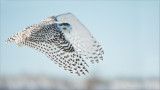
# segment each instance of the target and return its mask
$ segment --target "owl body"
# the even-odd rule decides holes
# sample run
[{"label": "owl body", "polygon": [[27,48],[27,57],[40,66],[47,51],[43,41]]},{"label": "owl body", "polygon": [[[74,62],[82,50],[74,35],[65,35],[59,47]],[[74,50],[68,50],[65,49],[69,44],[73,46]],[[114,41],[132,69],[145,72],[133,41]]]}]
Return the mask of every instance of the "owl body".
[{"label": "owl body", "polygon": [[54,63],[59,65],[59,66],[64,68],[64,70],[67,70],[72,73],[76,73],[78,75],[84,74],[89,71],[85,68],[89,66],[88,65],[84,60],[89,59],[93,64],[96,60],[97,63],[101,60],[103,59],[102,54],[104,53],[101,47],[94,37],[92,35],[87,29],[84,25],[82,25],[78,19],[73,15],[70,13],[66,13],[64,14],[56,15],[46,18],[40,22],[36,24],[27,27],[6,40],[6,42],[8,42],[15,41],[18,45],[19,46],[27,46],[34,49],[39,51],[40,52],[45,54],[50,60],[54,61]]}]

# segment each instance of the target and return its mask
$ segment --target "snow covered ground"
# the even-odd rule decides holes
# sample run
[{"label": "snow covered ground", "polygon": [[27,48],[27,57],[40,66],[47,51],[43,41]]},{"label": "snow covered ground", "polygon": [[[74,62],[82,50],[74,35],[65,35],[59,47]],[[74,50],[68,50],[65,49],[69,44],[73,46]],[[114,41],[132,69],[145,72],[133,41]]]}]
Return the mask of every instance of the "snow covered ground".
[{"label": "snow covered ground", "polygon": [[159,79],[157,78],[139,79],[135,78],[120,78],[107,80],[105,79],[92,78],[83,80],[63,80],[60,78],[51,78],[42,76],[36,77],[25,76],[21,76],[19,77],[4,77],[0,79],[0,90],[72,90],[70,89],[77,90],[159,90]]}]

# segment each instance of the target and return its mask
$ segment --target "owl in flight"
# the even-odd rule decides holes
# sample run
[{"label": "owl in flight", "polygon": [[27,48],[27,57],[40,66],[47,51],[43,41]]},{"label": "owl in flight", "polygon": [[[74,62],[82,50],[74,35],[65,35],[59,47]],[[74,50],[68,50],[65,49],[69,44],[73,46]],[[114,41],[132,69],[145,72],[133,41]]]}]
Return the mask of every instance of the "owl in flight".
[{"label": "owl in flight", "polygon": [[21,31],[15,34],[7,39],[6,42],[10,42],[14,41],[16,42],[18,46],[27,46],[34,49],[39,51],[39,52],[43,53],[54,62],[54,63],[59,65],[59,67],[63,67],[65,69],[63,70],[67,70],[71,73],[75,73],[79,76],[88,72],[87,67],[89,67],[85,60],[87,60],[87,59],[91,61],[91,63],[97,62],[98,64],[99,60],[103,60],[102,54],[104,54],[104,53],[101,46],[92,35],[88,30],[73,14],[69,13],[64,13],[66,14],[55,15],[48,17],[44,19],[38,23],[27,27],[25,28]]}]

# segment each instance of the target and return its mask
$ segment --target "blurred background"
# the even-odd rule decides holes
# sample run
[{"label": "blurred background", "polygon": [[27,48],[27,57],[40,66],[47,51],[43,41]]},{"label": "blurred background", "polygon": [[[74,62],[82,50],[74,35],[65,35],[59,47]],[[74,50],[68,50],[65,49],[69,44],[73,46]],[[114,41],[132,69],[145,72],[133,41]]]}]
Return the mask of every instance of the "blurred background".
[{"label": "blurred background", "polygon": [[[76,1],[70,0],[67,1],[63,0],[59,1],[57,0],[49,1],[51,0],[43,1],[39,0],[33,1],[29,0],[23,1],[16,0],[11,1],[7,0],[1,0],[0,3],[0,70],[0,90],[50,90],[48,89],[57,90],[69,90],[73,89],[75,90],[80,89],[93,90],[159,90],[159,62],[159,18],[159,0],[105,0],[91,0],[83,1],[75,0]],[[97,62],[93,65],[89,63],[90,67],[88,68],[90,73],[84,76],[78,76],[75,74],[71,74],[67,71],[62,68],[60,68],[50,60],[44,55],[30,48],[26,47],[17,47],[15,43],[8,44],[4,42],[7,38],[19,31],[28,26],[36,23],[49,16],[56,14],[67,13],[65,12],[70,12],[74,14],[90,31],[93,35],[99,42],[102,46],[104,50],[104,60],[97,64]]]}]

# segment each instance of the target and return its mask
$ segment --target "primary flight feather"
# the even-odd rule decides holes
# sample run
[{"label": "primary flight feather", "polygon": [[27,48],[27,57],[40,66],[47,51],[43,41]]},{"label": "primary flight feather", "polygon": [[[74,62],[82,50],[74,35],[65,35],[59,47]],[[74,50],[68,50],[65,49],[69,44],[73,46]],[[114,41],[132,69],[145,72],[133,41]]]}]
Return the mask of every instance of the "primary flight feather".
[{"label": "primary flight feather", "polygon": [[84,74],[89,71],[85,68],[89,66],[88,65],[84,60],[88,59],[92,62],[91,63],[97,62],[98,64],[99,60],[103,60],[103,58],[102,54],[104,54],[103,50],[101,46],[92,35],[85,26],[80,23],[80,22],[73,14],[69,13],[64,13],[66,14],[54,15],[46,18],[40,22],[36,24],[26,27],[26,28],[7,39],[6,42],[16,41],[14,42],[16,42],[18,46],[27,46],[31,48],[33,48],[44,54],[53,61],[61,67],[62,67],[66,70],[70,71],[71,73],[75,73],[78,75]]}]

